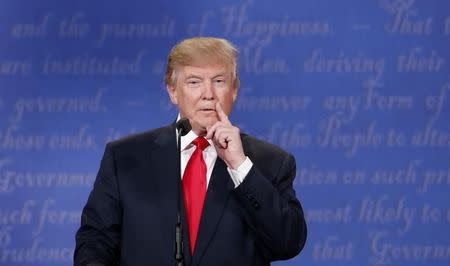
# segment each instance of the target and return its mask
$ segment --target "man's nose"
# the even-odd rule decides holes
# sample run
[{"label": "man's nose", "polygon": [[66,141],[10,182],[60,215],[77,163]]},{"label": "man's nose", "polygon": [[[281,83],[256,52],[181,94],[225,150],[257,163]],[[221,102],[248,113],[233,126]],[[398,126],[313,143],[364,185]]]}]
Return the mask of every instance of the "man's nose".
[{"label": "man's nose", "polygon": [[212,81],[207,81],[209,82],[205,82],[203,94],[203,98],[205,99],[209,99],[211,100],[215,98],[215,91],[214,85]]}]

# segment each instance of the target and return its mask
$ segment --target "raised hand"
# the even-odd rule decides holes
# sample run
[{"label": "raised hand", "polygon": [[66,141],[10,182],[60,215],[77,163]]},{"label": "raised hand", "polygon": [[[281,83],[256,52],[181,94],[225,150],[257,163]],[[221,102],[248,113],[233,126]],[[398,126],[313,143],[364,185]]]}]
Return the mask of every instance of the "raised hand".
[{"label": "raised hand", "polygon": [[206,139],[212,139],[217,152],[219,157],[227,164],[227,166],[233,169],[237,169],[245,160],[246,157],[244,153],[240,136],[240,131],[238,127],[233,126],[225,113],[222,108],[221,104],[218,101],[215,106],[218,117],[218,121],[213,125],[207,128]]}]

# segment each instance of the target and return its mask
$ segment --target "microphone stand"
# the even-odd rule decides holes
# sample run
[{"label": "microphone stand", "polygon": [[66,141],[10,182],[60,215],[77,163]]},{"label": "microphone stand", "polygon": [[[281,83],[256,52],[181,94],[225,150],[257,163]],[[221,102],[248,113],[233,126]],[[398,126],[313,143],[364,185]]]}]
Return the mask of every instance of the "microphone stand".
[{"label": "microphone stand", "polygon": [[183,235],[183,230],[182,226],[180,213],[181,191],[181,137],[187,134],[191,130],[191,126],[188,119],[182,118],[176,123],[177,133],[177,150],[178,158],[177,191],[177,219],[175,233],[175,250],[174,254],[175,260],[175,266],[184,266],[184,258]]}]

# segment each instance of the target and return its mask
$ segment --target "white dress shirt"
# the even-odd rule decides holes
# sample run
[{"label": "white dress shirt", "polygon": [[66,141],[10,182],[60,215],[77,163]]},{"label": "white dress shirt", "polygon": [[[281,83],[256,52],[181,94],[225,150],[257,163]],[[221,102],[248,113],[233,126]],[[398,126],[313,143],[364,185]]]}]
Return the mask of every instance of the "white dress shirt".
[{"label": "white dress shirt", "polygon": [[[182,179],[187,164],[189,160],[196,148],[196,146],[192,144],[192,141],[198,137],[193,131],[191,131],[184,136],[181,136],[181,144],[180,148],[181,152],[181,177]],[[241,184],[250,170],[253,165],[250,159],[246,156],[245,160],[237,169],[233,169],[226,167],[236,188],[240,184]],[[210,139],[206,141],[208,141],[210,145],[203,150],[203,156],[207,169],[206,177],[207,185],[208,186],[212,174],[213,168],[217,158],[217,153],[212,141]]]}]

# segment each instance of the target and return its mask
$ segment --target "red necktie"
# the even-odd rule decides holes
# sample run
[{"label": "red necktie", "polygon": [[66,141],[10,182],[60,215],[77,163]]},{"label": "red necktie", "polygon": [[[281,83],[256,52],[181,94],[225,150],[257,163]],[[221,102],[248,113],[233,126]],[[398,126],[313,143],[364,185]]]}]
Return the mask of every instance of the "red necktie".
[{"label": "red necktie", "polygon": [[204,200],[206,192],[206,175],[207,169],[203,157],[202,152],[209,144],[205,138],[201,137],[197,137],[192,143],[197,147],[189,160],[185,169],[182,182],[185,206],[188,228],[191,251],[193,255],[203,207]]}]

